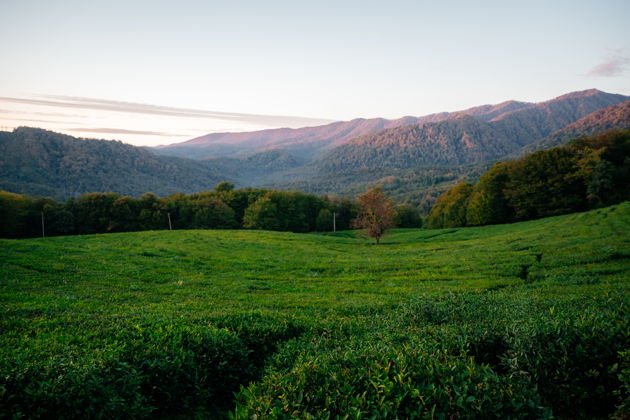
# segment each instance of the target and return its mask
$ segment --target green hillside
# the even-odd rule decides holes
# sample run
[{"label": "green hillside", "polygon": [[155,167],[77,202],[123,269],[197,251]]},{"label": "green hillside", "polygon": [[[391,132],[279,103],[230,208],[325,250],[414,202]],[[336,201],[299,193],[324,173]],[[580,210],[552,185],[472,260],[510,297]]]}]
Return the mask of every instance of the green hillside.
[{"label": "green hillside", "polygon": [[629,347],[630,202],[598,210],[508,225],[436,230],[395,230],[378,247],[351,232],[324,235],[252,231],[161,231],[0,241],[0,417],[66,418],[225,418],[231,411],[233,418],[334,418],[338,415],[359,418],[548,418],[602,418],[627,412]]},{"label": "green hillside", "polygon": [[189,193],[205,190],[228,178],[207,164],[187,159],[155,155],[147,150],[117,141],[82,139],[46,130],[21,126],[12,132],[0,132],[0,189],[10,192],[65,199],[86,193],[110,191],[137,197],[149,191],[159,195],[166,195],[180,192]]}]

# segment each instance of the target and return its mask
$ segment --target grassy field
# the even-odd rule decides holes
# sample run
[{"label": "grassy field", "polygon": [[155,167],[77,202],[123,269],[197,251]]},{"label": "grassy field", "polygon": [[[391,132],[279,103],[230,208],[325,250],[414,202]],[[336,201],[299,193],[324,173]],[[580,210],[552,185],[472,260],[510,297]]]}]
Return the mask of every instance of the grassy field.
[{"label": "grassy field", "polygon": [[629,366],[630,202],[595,211],[508,225],[438,230],[394,230],[378,247],[348,231],[335,234],[300,234],[254,231],[164,231],[0,241],[0,417],[13,418],[169,418],[276,417],[327,418],[606,418],[628,414]]}]

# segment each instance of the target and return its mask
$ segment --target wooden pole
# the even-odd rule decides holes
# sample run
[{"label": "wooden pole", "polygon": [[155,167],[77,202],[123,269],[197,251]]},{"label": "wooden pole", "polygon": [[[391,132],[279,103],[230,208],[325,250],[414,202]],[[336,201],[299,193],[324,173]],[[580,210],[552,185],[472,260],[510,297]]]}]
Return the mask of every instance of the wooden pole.
[{"label": "wooden pole", "polygon": [[336,232],[336,212],[333,212],[333,232]]},{"label": "wooden pole", "polygon": [[41,223],[42,233],[42,237],[45,237],[45,226],[44,217],[44,213],[42,210],[41,215]]},{"label": "wooden pole", "polygon": [[171,221],[170,213],[171,212],[167,213],[169,225],[169,230],[172,230],[172,226]]}]

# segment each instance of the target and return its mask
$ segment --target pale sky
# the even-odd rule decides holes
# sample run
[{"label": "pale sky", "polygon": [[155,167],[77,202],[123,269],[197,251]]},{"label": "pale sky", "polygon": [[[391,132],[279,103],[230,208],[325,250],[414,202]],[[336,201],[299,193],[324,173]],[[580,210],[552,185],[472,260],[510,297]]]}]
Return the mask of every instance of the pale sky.
[{"label": "pale sky", "polygon": [[0,0],[0,128],[7,130],[22,125],[41,127],[81,137],[116,139],[136,145],[157,145],[183,141],[206,133],[317,125],[331,121],[378,117],[391,118],[454,110],[511,99],[538,102],[572,91],[596,88],[608,92],[630,95],[630,0],[518,1],[289,1],[33,0]]}]

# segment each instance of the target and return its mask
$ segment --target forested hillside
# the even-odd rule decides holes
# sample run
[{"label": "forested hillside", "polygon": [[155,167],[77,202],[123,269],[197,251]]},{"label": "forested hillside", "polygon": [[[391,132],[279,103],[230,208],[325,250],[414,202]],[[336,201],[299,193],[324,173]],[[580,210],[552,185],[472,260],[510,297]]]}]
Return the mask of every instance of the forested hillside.
[{"label": "forested hillside", "polygon": [[561,145],[572,139],[582,136],[594,135],[612,129],[630,129],[630,101],[626,101],[619,104],[615,105],[596,111],[577,121],[553,133],[547,137],[524,147],[518,151],[518,155],[524,155],[538,150],[542,150]]},{"label": "forested hillside", "polygon": [[154,149],[157,153],[199,159],[218,156],[241,157],[274,148],[280,148],[300,157],[311,159],[322,154],[326,150],[343,143],[355,137],[382,129],[395,127],[422,122],[438,121],[447,117],[449,113],[439,113],[421,117],[414,117],[408,116],[393,120],[378,118],[367,119],[359,118],[348,121],[336,122],[321,126],[298,128],[299,129],[284,128],[238,133],[213,133],[184,142],[163,146],[159,146]]},{"label": "forested hillside", "polygon": [[405,168],[432,165],[456,165],[471,164],[494,161],[544,137],[578,120],[599,109],[627,100],[626,96],[609,94],[595,90],[590,90],[565,95],[543,103],[517,107],[500,114],[490,113],[491,119],[471,113],[462,112],[443,121],[423,124],[417,124],[381,131],[356,138],[336,148],[320,158],[315,164],[321,173],[360,167],[386,167]]},{"label": "forested hillside", "polygon": [[596,208],[630,200],[630,130],[605,132],[596,136],[575,140],[567,145],[533,153],[520,159],[496,164],[486,172],[474,186],[469,183],[460,183],[439,197],[427,219],[427,226],[434,228],[468,226],[504,223],[534,219]]},{"label": "forested hillside", "polygon": [[[259,185],[261,179],[272,180],[275,173],[283,173],[302,166],[307,162],[305,160],[280,149],[273,149],[264,151],[242,158],[218,157],[207,158],[201,161],[220,173],[227,179],[237,179],[241,185]],[[318,193],[317,191],[309,191],[311,192]]]},{"label": "forested hillside", "polygon": [[463,116],[455,119],[429,124],[407,126],[383,131],[355,139],[334,149],[316,162],[317,167],[323,172],[332,172],[342,169],[366,167],[383,167],[406,168],[431,165],[458,165],[482,162],[497,158],[517,149],[520,145],[511,143],[508,137],[493,129],[490,125],[471,116]]},{"label": "forested hillside", "polygon": [[114,141],[80,139],[46,130],[23,127],[10,132],[0,132],[0,189],[20,193],[63,199],[89,192],[102,192],[113,191],[121,194],[137,196],[147,192],[164,195],[180,192],[189,193],[208,189],[227,178],[207,164],[201,162],[173,157],[158,156],[145,149]]},{"label": "forested hillside", "polygon": [[324,191],[353,195],[374,183],[382,183],[384,190],[398,201],[417,205],[424,212],[430,208],[439,194],[450,188],[457,182],[476,182],[481,174],[498,160],[511,159],[536,151],[556,146],[583,135],[597,134],[609,129],[630,129],[630,102],[626,101],[591,113],[566,127],[530,144],[513,141],[510,133],[521,129],[512,129],[527,120],[518,113],[527,111],[528,116],[537,115],[526,126],[538,125],[535,133],[546,133],[554,127],[603,104],[618,101],[626,97],[591,90],[563,96],[555,100],[535,105],[509,102],[491,107],[481,107],[452,115],[450,119],[441,122],[408,126],[382,131],[355,139],[335,149],[311,165],[286,172],[286,177],[269,185],[281,189],[284,183],[292,188],[320,193]]}]

